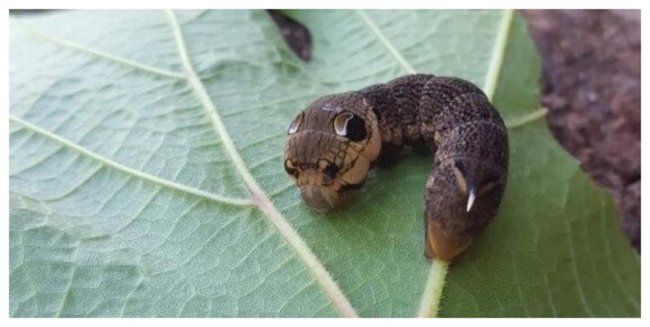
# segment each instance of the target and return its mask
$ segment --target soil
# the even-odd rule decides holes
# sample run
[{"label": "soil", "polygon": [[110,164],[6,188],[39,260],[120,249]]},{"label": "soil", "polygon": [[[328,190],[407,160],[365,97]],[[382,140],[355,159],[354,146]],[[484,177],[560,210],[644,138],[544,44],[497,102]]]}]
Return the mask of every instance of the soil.
[{"label": "soil", "polygon": [[529,30],[539,50],[543,62],[542,103],[548,109],[547,122],[556,139],[573,155],[580,160],[582,168],[598,183],[606,188],[615,198],[621,211],[622,225],[634,247],[640,252],[640,179],[641,175],[640,158],[641,145],[640,130],[640,10],[526,10],[521,12],[528,21]]},{"label": "soil", "polygon": [[[562,146],[580,161],[582,169],[613,195],[621,211],[622,226],[634,247],[640,251],[640,75],[640,10],[524,10],[520,12],[527,20],[530,33],[536,44],[542,59],[543,68],[542,85],[542,103],[548,109],[547,122],[553,134]],[[271,15],[291,49],[303,60],[309,61],[311,56],[311,35],[305,27],[278,11],[270,10]]]}]

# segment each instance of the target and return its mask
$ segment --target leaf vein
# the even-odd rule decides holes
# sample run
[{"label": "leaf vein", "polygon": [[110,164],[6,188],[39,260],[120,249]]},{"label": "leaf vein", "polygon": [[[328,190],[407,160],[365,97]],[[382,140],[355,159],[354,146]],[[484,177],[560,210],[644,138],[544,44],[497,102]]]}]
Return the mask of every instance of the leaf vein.
[{"label": "leaf vein", "polygon": [[545,108],[541,108],[521,116],[510,120],[505,123],[506,127],[509,129],[514,129],[526,125],[544,117],[549,110]]},{"label": "leaf vein", "polygon": [[68,48],[77,50],[89,54],[105,59],[142,71],[144,71],[152,74],[171,78],[182,79],[186,78],[181,73],[165,70],[124,58],[71,41],[46,34],[24,23],[14,19],[14,25],[19,26],[29,33],[46,41]]},{"label": "leaf vein", "polygon": [[574,277],[576,282],[576,286],[581,304],[583,305],[585,309],[587,314],[592,317],[594,316],[593,312],[587,301],[582,287],[582,283],[578,273],[577,262],[577,256],[575,250],[575,245],[573,237],[573,230],[569,221],[568,223],[566,219],[561,219],[564,223],[568,232],[569,246],[570,253],[572,258],[571,263],[571,271]]},{"label": "leaf vein", "polygon": [[71,290],[74,277],[75,274],[77,269],[76,260],[79,250],[79,245],[77,242],[75,249],[75,250],[72,261],[71,261],[73,266],[72,271],[70,275],[70,279],[67,285],[66,284],[66,289],[64,293],[64,296],[62,300],[61,305],[57,311],[56,316],[60,318],[64,308]]},{"label": "leaf vein", "polygon": [[543,272],[544,279],[546,292],[547,293],[547,297],[549,301],[553,316],[558,318],[558,315],[555,303],[552,296],[551,287],[547,274]]},{"label": "leaf vein", "polygon": [[500,22],[490,63],[484,84],[483,90],[490,100],[494,97],[496,90],[498,81],[505,56],[505,53],[508,42],[508,38],[513,21],[513,10],[504,10],[502,18]]},{"label": "leaf vein", "polygon": [[[155,190],[148,198],[137,210],[125,224],[117,229],[114,233],[115,234],[123,232],[125,230],[135,222],[137,218],[138,217],[148,208],[153,201],[158,195],[159,190]],[[128,184],[128,182],[122,186],[122,188]],[[119,192],[114,192],[115,195]]]},{"label": "leaf vein", "polygon": [[9,113],[9,120],[19,124],[31,131],[45,137],[96,160],[105,165],[131,175],[135,176],[153,183],[183,192],[227,204],[244,206],[251,205],[252,201],[248,199],[244,199],[232,198],[211,193],[161,178],[121,164],[88,149],[38,126]]},{"label": "leaf vein", "polygon": [[616,268],[612,260],[613,256],[610,246],[610,239],[611,239],[608,235],[606,225],[607,221],[606,216],[601,213],[600,218],[599,228],[604,241],[605,247],[605,256],[614,276],[617,283],[623,290],[626,300],[632,303],[636,311],[639,311],[640,307],[638,300],[630,294],[629,290],[625,286],[619,273],[619,269]]},{"label": "leaf vein", "polygon": [[521,302],[524,313],[526,317],[530,317],[530,314],[527,307],[527,304],[524,297],[520,279],[517,265],[516,256],[513,248],[508,247],[508,251],[509,251],[512,258],[512,262],[514,274],[514,283],[517,287],[517,294]]},{"label": "leaf vein", "polygon": [[416,70],[410,65],[402,55],[385,36],[371,18],[362,10],[356,10],[363,20],[372,31],[386,48],[391,55],[395,58],[403,69],[410,74],[415,74]]}]

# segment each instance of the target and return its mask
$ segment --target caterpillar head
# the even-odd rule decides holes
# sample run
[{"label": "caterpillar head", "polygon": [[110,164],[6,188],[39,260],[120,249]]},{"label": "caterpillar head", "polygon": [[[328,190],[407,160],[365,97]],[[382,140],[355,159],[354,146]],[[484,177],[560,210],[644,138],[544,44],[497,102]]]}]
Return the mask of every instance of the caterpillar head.
[{"label": "caterpillar head", "polygon": [[364,183],[372,163],[380,154],[381,142],[376,117],[367,101],[360,94],[350,93],[325,96],[313,102],[293,120],[288,129],[288,139],[286,144],[284,166],[286,171],[299,187],[304,201],[316,211],[325,212],[341,206],[350,200],[355,190],[360,188]]}]

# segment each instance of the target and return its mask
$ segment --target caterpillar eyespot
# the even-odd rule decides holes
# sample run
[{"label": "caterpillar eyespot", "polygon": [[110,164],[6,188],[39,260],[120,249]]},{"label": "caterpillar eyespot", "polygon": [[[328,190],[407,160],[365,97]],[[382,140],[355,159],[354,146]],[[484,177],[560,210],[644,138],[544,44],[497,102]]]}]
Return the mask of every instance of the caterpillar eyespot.
[{"label": "caterpillar eyespot", "polygon": [[484,93],[472,83],[458,78],[416,74],[398,78],[387,83],[370,86],[357,91],[324,96],[316,100],[297,116],[290,125],[285,152],[285,168],[300,189],[303,200],[315,210],[323,212],[339,208],[352,199],[354,192],[364,184],[369,170],[378,162],[387,162],[396,157],[404,146],[430,150],[434,158],[434,167],[426,182],[424,219],[425,231],[424,254],[429,259],[436,257],[449,262],[470,246],[474,239],[496,214],[506,187],[508,167],[508,135],[503,121]]}]

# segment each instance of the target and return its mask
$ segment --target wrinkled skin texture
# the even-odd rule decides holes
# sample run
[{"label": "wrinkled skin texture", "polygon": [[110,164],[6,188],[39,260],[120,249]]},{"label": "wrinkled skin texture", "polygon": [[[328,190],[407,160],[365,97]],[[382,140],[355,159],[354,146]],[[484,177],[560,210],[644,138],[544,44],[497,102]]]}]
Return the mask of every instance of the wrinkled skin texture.
[{"label": "wrinkled skin texture", "polygon": [[425,200],[425,257],[450,261],[469,247],[476,236],[496,214],[506,186],[508,163],[508,135],[502,119],[481,90],[469,82],[456,78],[419,74],[405,76],[386,83],[367,87],[358,91],[324,96],[315,101],[296,117],[289,127],[285,156],[284,168],[300,188],[303,200],[316,211],[326,212],[342,206],[353,198],[353,192],[362,186],[370,169],[377,163],[390,164],[395,162],[404,146],[426,151],[434,155],[434,167],[426,183]]}]

